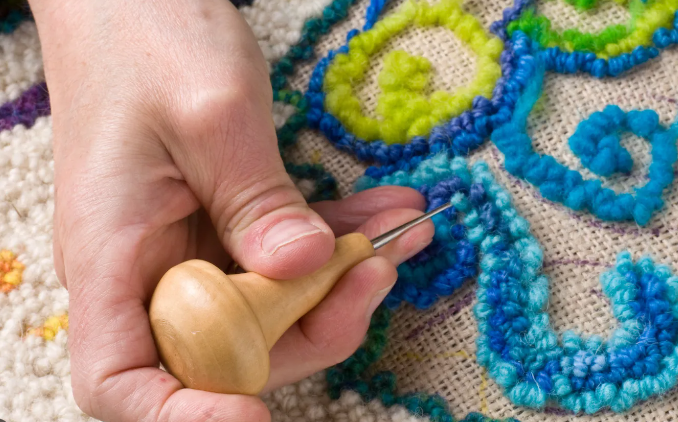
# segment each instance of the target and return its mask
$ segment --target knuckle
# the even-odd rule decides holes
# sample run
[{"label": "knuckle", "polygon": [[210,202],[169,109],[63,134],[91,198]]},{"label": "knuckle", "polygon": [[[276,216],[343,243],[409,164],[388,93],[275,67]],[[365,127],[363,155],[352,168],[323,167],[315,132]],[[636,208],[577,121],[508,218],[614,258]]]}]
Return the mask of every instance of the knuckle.
[{"label": "knuckle", "polygon": [[221,86],[207,84],[189,94],[183,95],[170,108],[170,118],[174,131],[181,140],[194,139],[200,141],[211,139],[217,140],[246,138],[260,130],[251,123],[261,118],[257,116],[262,107],[270,108],[270,103],[264,99],[268,96],[262,93],[262,87],[244,78],[238,78],[236,82],[228,82]]}]

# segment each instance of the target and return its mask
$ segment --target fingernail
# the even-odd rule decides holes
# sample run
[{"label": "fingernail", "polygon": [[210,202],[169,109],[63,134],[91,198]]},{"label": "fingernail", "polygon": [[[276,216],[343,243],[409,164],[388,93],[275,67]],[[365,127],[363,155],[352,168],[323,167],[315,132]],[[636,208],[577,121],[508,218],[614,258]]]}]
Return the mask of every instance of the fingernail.
[{"label": "fingernail", "polygon": [[291,219],[281,221],[269,229],[264,236],[262,240],[262,248],[265,254],[272,255],[282,247],[297,241],[303,238],[323,232],[320,228],[303,219]]},{"label": "fingernail", "polygon": [[367,316],[368,320],[371,319],[372,315],[378,306],[379,306],[390,291],[394,285],[391,285],[377,292],[370,303],[368,309]]}]

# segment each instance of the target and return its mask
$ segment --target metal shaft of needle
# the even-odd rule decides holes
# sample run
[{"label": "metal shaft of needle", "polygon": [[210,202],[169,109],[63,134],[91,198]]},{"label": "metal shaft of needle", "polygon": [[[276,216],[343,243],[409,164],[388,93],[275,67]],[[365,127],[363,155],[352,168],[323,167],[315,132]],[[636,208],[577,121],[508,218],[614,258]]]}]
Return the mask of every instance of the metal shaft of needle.
[{"label": "metal shaft of needle", "polygon": [[375,250],[380,248],[398,237],[403,233],[413,227],[427,220],[437,214],[451,207],[453,205],[448,202],[446,204],[434,209],[423,215],[394,229],[387,232],[371,240],[371,242]]}]

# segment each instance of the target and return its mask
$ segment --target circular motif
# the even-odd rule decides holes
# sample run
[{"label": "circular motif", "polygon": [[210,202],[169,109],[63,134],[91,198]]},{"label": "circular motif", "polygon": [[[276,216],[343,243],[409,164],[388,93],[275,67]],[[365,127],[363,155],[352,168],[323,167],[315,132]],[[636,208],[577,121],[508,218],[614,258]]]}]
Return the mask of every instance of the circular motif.
[{"label": "circular motif", "polygon": [[[629,152],[620,145],[620,133],[630,132],[647,140],[651,143],[661,148],[653,148],[653,159],[661,159],[660,154],[664,152],[661,147],[662,139],[661,135],[663,130],[659,124],[659,116],[655,111],[651,110],[625,112],[616,105],[608,105],[604,110],[595,112],[579,124],[575,132],[569,140],[569,145],[572,152],[580,158],[582,165],[598,175],[607,177],[615,173],[629,173],[633,166],[633,160]],[[659,142],[652,142],[658,137]]]},{"label": "circular motif", "polygon": [[[503,47],[499,39],[489,37],[474,17],[463,12],[458,1],[444,0],[433,6],[423,2],[408,1],[397,11],[377,22],[372,29],[357,35],[348,42],[348,52],[338,54],[326,70],[324,84],[325,106],[346,128],[357,136],[367,141],[382,139],[386,144],[404,143],[416,136],[427,136],[435,125],[458,115],[471,107],[473,99],[477,96],[489,97],[500,75],[499,56]],[[422,27],[440,26],[449,29],[477,55],[477,74],[468,86],[457,89],[455,93],[437,91],[427,97],[424,92],[429,83],[431,64],[426,58],[412,56],[401,50],[392,51],[384,58],[384,69],[378,79],[381,92],[378,98],[377,113],[381,115],[381,120],[366,116],[362,111],[361,101],[355,95],[354,88],[363,82],[372,57],[384,48],[388,41],[408,28],[415,25]]]},{"label": "circular motif", "polygon": [[[548,69],[561,73],[587,72],[596,77],[614,77],[657,56],[660,50],[678,42],[678,32],[676,28],[678,21],[678,0],[630,0],[628,8],[632,16],[627,24],[611,25],[596,33],[583,32],[575,28],[562,31],[554,30],[548,18],[538,13],[535,0],[516,0],[516,4],[505,12],[505,22],[508,36],[520,31],[539,43],[543,50],[542,54]],[[592,7],[596,4],[587,0],[567,0],[577,6],[586,5]]]},{"label": "circular motif", "polygon": [[586,180],[580,173],[561,164],[551,156],[537,154],[532,147],[532,140],[526,131],[527,117],[540,96],[544,73],[542,68],[536,75],[517,103],[514,114],[510,121],[493,132],[491,138],[497,147],[505,156],[505,167],[508,172],[538,187],[542,195],[549,200],[560,203],[576,211],[587,210],[605,221],[620,221],[633,220],[642,227],[648,223],[653,213],[663,207],[662,193],[673,182],[674,174],[673,166],[678,157],[676,142],[678,138],[678,121],[669,128],[660,126],[655,111],[634,111],[626,113],[614,105],[601,112],[595,113],[587,120],[581,123],[569,143],[573,151],[581,157],[582,164],[599,174],[609,174],[619,170],[629,170],[632,164],[631,156],[619,145],[618,130],[627,130],[647,139],[652,145],[652,162],[648,175],[649,181],[642,187],[635,189],[635,194],[626,193],[618,194],[602,185],[599,180]]},{"label": "circular motif", "polygon": [[[362,161],[375,162],[382,166],[380,170],[386,174],[399,169],[410,169],[415,167],[423,157],[445,150],[454,155],[467,155],[482,144],[494,128],[509,119],[516,99],[534,70],[533,49],[529,40],[524,34],[518,34],[505,42],[505,47],[499,58],[501,74],[492,91],[492,99],[479,95],[471,98],[470,107],[457,116],[432,127],[433,121],[421,116],[409,121],[424,122],[421,126],[408,124],[407,129],[395,131],[407,139],[407,130],[412,137],[404,144],[394,143],[390,145],[380,139],[369,141],[358,136],[341,123],[335,114],[326,110],[327,104],[344,95],[352,95],[352,88],[346,86],[346,81],[338,83],[340,87],[327,102],[327,95],[323,90],[327,80],[326,74],[336,58],[342,57],[346,67],[353,51],[354,58],[362,55],[360,47],[353,50],[350,45],[353,39],[361,35],[360,31],[352,30],[348,35],[348,44],[330,53],[318,63],[311,76],[306,96],[309,106],[307,117],[309,126],[320,130],[338,149],[355,154]],[[394,87],[405,80],[397,76],[392,78],[394,72],[398,73],[398,64],[408,64],[407,75],[418,75],[418,79],[405,87],[411,91],[387,92],[387,113],[394,115],[400,112],[398,107],[389,109],[388,104],[400,104],[404,92],[411,93],[413,88],[419,88],[425,77],[427,63],[401,52],[394,52],[390,57],[392,72],[382,73],[382,84]],[[493,46],[488,51],[494,51],[494,45],[501,46],[499,40],[493,41],[484,34],[481,43],[467,39],[468,44],[474,48],[480,48],[484,45]],[[465,33],[461,28],[476,27],[475,20],[458,12],[457,30]],[[369,22],[364,26],[373,30],[361,34],[367,35],[387,30],[378,28],[384,21]],[[415,19],[431,22],[438,22],[429,13]],[[353,104],[346,113],[354,116],[358,106]],[[430,128],[430,134],[423,136],[412,136],[416,133],[423,133]],[[437,5],[425,10],[448,10]],[[457,3],[447,1],[452,5],[449,10],[458,10]],[[431,97],[423,99],[431,111]],[[334,84],[335,79],[330,78],[330,85]],[[363,123],[357,118],[358,126]],[[370,17],[374,20],[374,11]],[[460,22],[467,22],[464,27]]]}]

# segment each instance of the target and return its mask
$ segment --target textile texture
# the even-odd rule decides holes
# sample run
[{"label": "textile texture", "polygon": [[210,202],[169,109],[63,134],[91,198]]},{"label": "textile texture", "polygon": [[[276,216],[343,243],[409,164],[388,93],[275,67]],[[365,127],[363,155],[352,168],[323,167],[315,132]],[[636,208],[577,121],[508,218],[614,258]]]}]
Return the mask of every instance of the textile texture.
[{"label": "textile texture", "polygon": [[[8,422],[91,421],[76,408],[71,392],[68,350],[68,293],[58,284],[52,261],[53,165],[49,108],[35,24],[28,19],[0,37],[0,119],[0,251],[0,372],[0,418]],[[559,335],[571,329],[581,336],[599,335],[607,340],[621,325],[599,276],[614,269],[618,255],[627,250],[635,262],[646,255],[678,275],[678,190],[675,181],[659,194],[664,202],[643,225],[639,220],[610,221],[585,210],[573,210],[569,201],[546,199],[544,186],[507,168],[496,130],[465,157],[470,166],[483,160],[498,183],[509,193],[514,209],[530,224],[530,232],[543,250],[542,273],[549,279],[546,309],[552,330]],[[478,357],[479,319],[473,312],[479,300],[479,280],[471,278],[449,295],[442,295],[424,308],[405,301],[393,310],[383,355],[366,372],[368,377],[386,370],[396,374],[398,394],[423,393],[442,397],[451,416],[460,421],[474,411],[495,419],[514,418],[520,421],[678,421],[678,391],[674,388],[639,401],[622,413],[606,407],[589,415],[583,398],[582,411],[575,416],[565,399],[534,408],[509,395]],[[655,110],[663,127],[669,128],[678,117],[678,49],[669,47],[646,63],[634,66],[617,77],[596,77],[595,72],[559,73],[547,64],[540,96],[527,118],[527,130],[535,153],[551,156],[587,179],[595,179],[616,192],[632,192],[652,178],[652,145],[643,137],[624,132],[620,144],[634,160],[630,174],[598,175],[574,153],[568,141],[583,120],[612,104],[624,110]],[[413,25],[391,38],[369,60],[370,66],[353,90],[366,117],[381,119],[383,80],[391,51],[402,50],[412,57],[425,57],[430,64],[428,83],[420,94],[426,98],[436,91],[451,91],[472,83],[480,65],[468,42],[460,39],[446,27]],[[324,372],[265,396],[275,422],[308,421],[356,422],[446,420],[421,406],[384,403],[383,399],[366,400],[359,388],[342,388],[337,399],[328,393],[328,375]],[[255,0],[239,8],[252,27],[275,77],[276,64],[287,57],[303,36],[305,22],[326,16],[330,0]],[[339,148],[321,127],[303,127],[283,156],[288,163],[320,165],[336,182],[337,197],[345,197],[356,191],[356,181],[373,165],[348,148]],[[363,28],[376,1],[359,0],[347,8],[347,15],[318,37],[313,56],[298,60],[285,89],[305,93],[312,83],[319,61],[346,44],[349,31]],[[583,12],[564,0],[536,1],[538,12],[551,21],[551,28],[561,32],[572,27],[591,34],[632,19],[630,8],[619,2],[605,1]],[[489,36],[492,23],[506,18],[504,11],[515,6],[511,0],[468,0],[459,3],[464,11],[475,18]],[[309,199],[321,183],[330,183],[315,173],[296,173],[292,176]],[[279,100],[273,107],[276,125],[282,132],[299,107]],[[380,20],[408,6],[404,0],[387,1]],[[525,344],[531,342],[528,335],[519,336]],[[678,176],[678,164],[670,168]]]}]

